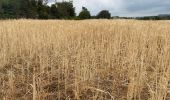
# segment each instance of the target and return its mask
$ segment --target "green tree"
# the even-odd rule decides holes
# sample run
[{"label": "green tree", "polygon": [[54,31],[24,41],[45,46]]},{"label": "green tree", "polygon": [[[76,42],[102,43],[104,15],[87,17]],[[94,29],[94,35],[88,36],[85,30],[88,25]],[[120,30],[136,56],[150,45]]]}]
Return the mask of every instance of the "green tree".
[{"label": "green tree", "polygon": [[59,2],[61,3],[56,3],[60,17],[63,18],[68,19],[66,18],[71,18],[75,17],[75,8],[73,7],[73,3],[71,2]]},{"label": "green tree", "polygon": [[38,6],[37,4],[38,8],[37,11],[38,9],[38,18],[41,19],[48,19],[49,18],[48,9],[46,8],[49,8],[45,5],[43,5],[43,0],[38,0]]},{"label": "green tree", "polygon": [[90,19],[91,17],[91,15],[87,8],[83,7],[82,6],[82,11],[80,12],[78,17],[81,19]]},{"label": "green tree", "polygon": [[3,12],[2,7],[2,3],[0,1],[0,19],[2,16]]},{"label": "green tree", "polygon": [[52,19],[60,18],[60,16],[57,8],[55,4],[53,4],[50,9],[50,15]]},{"label": "green tree", "polygon": [[0,2],[1,6],[1,16],[0,17],[3,18],[26,18],[27,16],[28,11],[29,7],[28,5],[29,1],[30,0],[3,0]]},{"label": "green tree", "polygon": [[30,4],[29,6],[29,0],[20,0],[19,5],[19,18],[27,18],[28,17],[30,6],[29,8]]},{"label": "green tree", "polygon": [[31,0],[28,5],[29,7],[28,6],[27,18],[31,18],[34,19],[38,18],[38,13],[37,6],[37,2],[35,0]]},{"label": "green tree", "polygon": [[8,0],[2,0],[1,3],[1,10],[2,16],[0,17],[7,18],[16,18],[18,16],[19,8],[19,0],[10,0],[12,1]]},{"label": "green tree", "polygon": [[97,18],[106,19],[110,19],[111,17],[111,15],[108,10],[103,10],[98,13]]}]

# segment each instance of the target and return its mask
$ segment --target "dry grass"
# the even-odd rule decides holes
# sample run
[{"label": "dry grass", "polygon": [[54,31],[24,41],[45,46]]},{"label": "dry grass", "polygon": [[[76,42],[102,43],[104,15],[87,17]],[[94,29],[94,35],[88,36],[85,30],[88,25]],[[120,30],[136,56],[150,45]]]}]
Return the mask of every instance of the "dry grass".
[{"label": "dry grass", "polygon": [[146,21],[124,20],[96,20],[74,21],[57,21],[51,20],[47,21],[29,20],[9,20],[5,21],[0,21],[0,99],[3,100],[170,100],[170,21]]}]

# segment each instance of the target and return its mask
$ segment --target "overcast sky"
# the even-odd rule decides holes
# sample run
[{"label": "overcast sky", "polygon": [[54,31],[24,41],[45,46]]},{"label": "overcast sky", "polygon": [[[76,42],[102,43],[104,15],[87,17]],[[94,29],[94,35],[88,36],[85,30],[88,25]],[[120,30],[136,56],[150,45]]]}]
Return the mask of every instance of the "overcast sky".
[{"label": "overcast sky", "polygon": [[[76,13],[79,13],[81,10],[82,6],[87,7],[91,13],[92,15],[96,15],[99,11],[104,10],[109,10],[111,12],[112,16],[147,16],[151,15],[166,14],[170,14],[170,0],[73,0],[73,3],[76,8]],[[49,0],[51,3],[55,0]],[[56,0],[59,1],[63,1],[61,0]],[[68,0],[64,0],[66,1]]]}]

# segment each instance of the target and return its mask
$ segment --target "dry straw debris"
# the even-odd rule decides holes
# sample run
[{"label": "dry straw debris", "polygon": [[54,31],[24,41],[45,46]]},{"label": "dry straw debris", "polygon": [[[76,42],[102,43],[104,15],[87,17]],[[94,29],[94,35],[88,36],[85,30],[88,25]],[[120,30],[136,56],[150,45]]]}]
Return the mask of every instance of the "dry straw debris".
[{"label": "dry straw debris", "polygon": [[5,21],[0,21],[0,99],[3,100],[170,100],[170,21],[147,21],[125,20],[86,20],[82,21],[50,20],[45,21],[41,20],[7,20]]}]

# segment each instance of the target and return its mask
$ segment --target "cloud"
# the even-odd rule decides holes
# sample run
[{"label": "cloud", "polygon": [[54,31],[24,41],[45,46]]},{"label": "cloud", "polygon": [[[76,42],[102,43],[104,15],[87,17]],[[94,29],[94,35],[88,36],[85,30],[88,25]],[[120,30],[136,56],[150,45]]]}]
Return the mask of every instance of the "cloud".
[{"label": "cloud", "polygon": [[[142,16],[162,14],[166,13],[170,13],[170,0],[73,0],[73,3],[76,8],[76,13],[79,13],[81,10],[82,6],[87,7],[90,11],[93,14],[91,15],[96,15],[99,11],[104,10],[109,10],[112,14],[112,16]],[[48,1],[52,2],[55,0],[50,0]],[[61,0],[56,0],[59,1],[63,1]]]},{"label": "cloud", "polygon": [[[159,0],[149,0],[151,1],[147,0],[124,0],[124,5],[126,12],[126,14],[124,15],[129,16],[136,16],[151,15],[156,15],[162,13],[170,13],[170,1],[168,0],[163,0],[165,1]],[[122,13],[120,12],[120,14],[124,14]]]},{"label": "cloud", "polygon": [[120,6],[121,8],[121,0],[80,0],[82,1],[78,0],[74,0],[74,5],[76,8],[76,12],[79,12],[80,11],[82,6],[84,6],[88,8],[91,12],[93,15],[97,14],[99,11],[104,9],[105,10],[115,10],[115,11],[119,9]]}]

